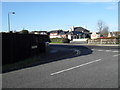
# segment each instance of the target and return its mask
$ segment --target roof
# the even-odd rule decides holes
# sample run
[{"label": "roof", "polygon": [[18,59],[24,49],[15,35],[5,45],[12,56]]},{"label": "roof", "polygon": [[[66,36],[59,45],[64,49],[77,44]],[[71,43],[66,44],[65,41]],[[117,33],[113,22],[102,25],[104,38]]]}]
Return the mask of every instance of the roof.
[{"label": "roof", "polygon": [[120,31],[116,31],[118,32],[113,32],[114,34],[119,35],[120,35]]},{"label": "roof", "polygon": [[62,30],[53,30],[48,33],[59,33],[64,31]]},{"label": "roof", "polygon": [[68,35],[71,34],[76,34],[74,35],[80,34],[84,34],[82,32],[76,31],[72,31],[67,33]]},{"label": "roof", "polygon": [[90,31],[82,27],[74,27],[74,31],[85,32],[90,32]]},{"label": "roof", "polygon": [[60,32],[59,35],[64,35],[69,32],[67,31],[62,31],[64,32]]}]

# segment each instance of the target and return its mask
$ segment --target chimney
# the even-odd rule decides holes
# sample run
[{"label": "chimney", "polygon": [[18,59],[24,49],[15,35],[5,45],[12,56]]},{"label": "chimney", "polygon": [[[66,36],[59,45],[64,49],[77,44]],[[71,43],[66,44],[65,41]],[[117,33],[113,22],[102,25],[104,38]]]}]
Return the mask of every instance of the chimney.
[{"label": "chimney", "polygon": [[74,26],[72,26],[72,31],[74,31]]}]

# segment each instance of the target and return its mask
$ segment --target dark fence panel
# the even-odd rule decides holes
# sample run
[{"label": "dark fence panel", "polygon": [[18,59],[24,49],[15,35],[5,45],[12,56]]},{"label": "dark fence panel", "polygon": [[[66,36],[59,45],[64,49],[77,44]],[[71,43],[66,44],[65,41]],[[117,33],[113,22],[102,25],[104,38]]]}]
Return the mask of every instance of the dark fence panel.
[{"label": "dark fence panel", "polygon": [[45,52],[45,42],[49,42],[50,40],[48,36],[47,35],[43,35],[27,34],[23,34],[7,33],[2,33],[2,64],[5,65],[3,64],[13,63],[24,59],[38,54],[42,52]]}]

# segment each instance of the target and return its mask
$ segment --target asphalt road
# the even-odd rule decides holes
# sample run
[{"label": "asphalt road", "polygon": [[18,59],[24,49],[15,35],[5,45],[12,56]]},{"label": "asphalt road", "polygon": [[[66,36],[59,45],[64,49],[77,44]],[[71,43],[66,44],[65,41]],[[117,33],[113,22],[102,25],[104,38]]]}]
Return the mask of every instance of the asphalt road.
[{"label": "asphalt road", "polygon": [[[61,45],[51,45],[52,48],[57,48],[57,52],[55,49],[49,52],[53,55],[58,55],[55,53],[61,53],[60,55],[66,55],[71,52],[72,53],[71,57],[59,59],[54,61],[45,63],[43,64],[32,67],[26,68],[19,70],[3,73],[2,77],[3,83],[2,82],[3,88],[118,88],[118,57],[120,54],[118,51],[118,49],[114,47],[103,47],[97,46],[99,47],[89,46],[77,46],[71,45],[73,46]],[[59,50],[63,50],[60,52],[59,51]],[[53,56],[52,59],[54,59]]]}]

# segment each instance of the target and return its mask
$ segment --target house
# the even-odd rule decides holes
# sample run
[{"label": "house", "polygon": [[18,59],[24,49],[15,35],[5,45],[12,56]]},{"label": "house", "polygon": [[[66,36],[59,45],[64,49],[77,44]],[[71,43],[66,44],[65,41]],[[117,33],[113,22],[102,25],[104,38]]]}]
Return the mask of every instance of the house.
[{"label": "house", "polygon": [[89,33],[90,31],[82,27],[76,27],[72,26],[69,31],[76,31],[85,33]]},{"label": "house", "polygon": [[94,32],[92,32],[91,35],[91,39],[95,39],[100,38],[100,33]]},{"label": "house", "polygon": [[120,36],[120,31],[115,31],[117,32],[113,32],[114,36],[116,37]]},{"label": "house", "polygon": [[73,25],[72,29],[71,27],[68,33],[67,32],[68,38],[69,39],[73,41],[84,41],[85,40],[86,42],[87,38],[90,38],[90,35],[89,30],[86,29],[82,27],[74,27]]},{"label": "house", "polygon": [[112,32],[109,32],[107,37],[114,37],[116,35]]},{"label": "house", "polygon": [[51,38],[67,38],[67,34],[66,33],[68,32],[61,30],[53,30],[49,32],[50,39]]},{"label": "house", "polygon": [[67,32],[69,31],[62,31],[64,32],[60,32],[59,34],[61,38],[68,38]]},{"label": "house", "polygon": [[108,33],[108,37],[118,37],[120,35],[120,31],[115,31],[117,32],[110,32]]},{"label": "house", "polygon": [[90,34],[89,30],[86,29],[82,27],[74,27],[74,26],[70,28],[71,29],[67,31],[59,30],[53,30],[49,32],[50,39],[51,38],[67,38],[71,40],[72,41],[86,41],[89,37],[90,39]]},{"label": "house", "polygon": [[37,34],[44,35],[48,35],[48,32],[46,31],[33,31],[29,33],[32,34]]}]

